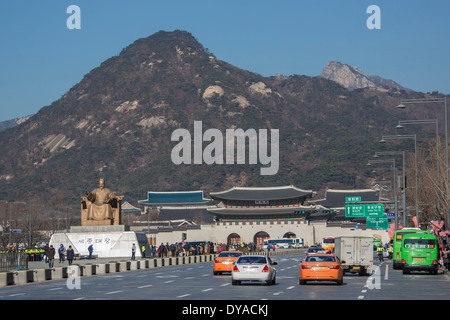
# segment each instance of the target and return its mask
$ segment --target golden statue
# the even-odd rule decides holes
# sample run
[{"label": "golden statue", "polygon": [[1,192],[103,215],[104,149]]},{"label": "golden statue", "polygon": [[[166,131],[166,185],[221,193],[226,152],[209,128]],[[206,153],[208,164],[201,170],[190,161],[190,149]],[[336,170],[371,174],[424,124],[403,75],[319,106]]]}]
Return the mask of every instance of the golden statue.
[{"label": "golden statue", "polygon": [[109,189],[105,187],[104,179],[99,179],[99,187],[91,192],[86,191],[86,197],[82,197],[82,226],[91,225],[119,225],[121,221],[121,204],[122,196],[118,197]]}]

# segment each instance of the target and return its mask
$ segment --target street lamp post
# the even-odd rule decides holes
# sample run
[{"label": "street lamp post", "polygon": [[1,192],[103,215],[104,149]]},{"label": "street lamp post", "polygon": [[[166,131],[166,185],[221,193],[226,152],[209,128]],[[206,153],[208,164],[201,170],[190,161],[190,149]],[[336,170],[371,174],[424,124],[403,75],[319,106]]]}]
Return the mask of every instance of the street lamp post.
[{"label": "street lamp post", "polygon": [[449,156],[448,147],[448,115],[447,98],[445,97],[443,98],[434,98],[412,99],[403,99],[402,98],[401,103],[396,107],[400,109],[404,109],[406,108],[405,104],[412,104],[435,103],[442,103],[444,104],[445,130],[445,139],[446,161],[446,182],[448,185],[449,179],[449,165],[448,154]]},{"label": "street lamp post", "polygon": [[378,158],[379,156],[383,156],[402,155],[402,197],[403,217],[403,227],[406,227],[406,215],[407,211],[406,204],[406,183],[405,156],[405,152],[403,151],[385,151],[381,152],[375,152],[374,158]]},{"label": "street lamp post", "polygon": [[382,136],[382,139],[378,142],[382,143],[386,143],[384,142],[392,140],[410,139],[414,139],[415,159],[415,199],[416,217],[418,225],[419,223],[419,215],[418,194],[418,178],[417,157],[417,139],[416,135],[390,135],[388,136]]},{"label": "street lamp post", "polygon": [[436,183],[437,187],[438,201],[437,205],[438,209],[438,213],[440,214],[440,198],[441,200],[439,185],[440,177],[439,162],[440,158],[439,145],[439,133],[438,120],[436,119],[430,119],[426,120],[403,120],[399,121],[399,124],[395,127],[398,129],[403,129],[405,125],[416,125],[435,124],[436,134],[436,162],[437,176]]},{"label": "street lamp post", "polygon": [[398,199],[397,194],[396,175],[396,168],[395,159],[391,159],[387,160],[369,160],[368,164],[366,165],[370,166],[374,164],[387,163],[392,163],[393,169],[393,177],[394,200],[394,204],[395,224],[395,230],[398,230]]}]

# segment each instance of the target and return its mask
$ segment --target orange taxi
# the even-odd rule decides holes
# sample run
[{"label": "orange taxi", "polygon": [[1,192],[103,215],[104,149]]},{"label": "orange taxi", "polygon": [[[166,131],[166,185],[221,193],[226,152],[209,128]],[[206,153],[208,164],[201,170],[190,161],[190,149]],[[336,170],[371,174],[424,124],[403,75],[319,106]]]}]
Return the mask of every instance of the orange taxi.
[{"label": "orange taxi", "polygon": [[330,281],[335,282],[339,285],[343,285],[343,279],[344,273],[339,260],[335,255],[331,254],[308,254],[305,258],[301,263],[299,274],[299,284],[301,285],[306,284],[307,281]]},{"label": "orange taxi", "polygon": [[223,272],[232,272],[232,269],[234,264],[237,260],[243,253],[239,251],[223,251],[225,252],[221,252],[214,262],[213,274],[215,275],[220,274]]}]

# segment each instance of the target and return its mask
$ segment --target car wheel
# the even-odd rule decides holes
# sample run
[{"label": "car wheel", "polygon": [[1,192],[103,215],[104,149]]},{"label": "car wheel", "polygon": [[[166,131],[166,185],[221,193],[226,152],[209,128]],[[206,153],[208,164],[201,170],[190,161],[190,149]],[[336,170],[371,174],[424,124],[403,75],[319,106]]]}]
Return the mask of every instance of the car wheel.
[{"label": "car wheel", "polygon": [[232,280],[232,285],[240,285],[241,283],[241,282],[236,280]]},{"label": "car wheel", "polygon": [[304,280],[299,280],[299,285],[305,285],[306,283],[306,281]]},{"label": "car wheel", "polygon": [[276,281],[276,277],[275,277],[271,280],[266,281],[266,284],[269,285],[275,285]]},{"label": "car wheel", "polygon": [[341,279],[337,281],[337,285],[343,285],[343,279]]}]

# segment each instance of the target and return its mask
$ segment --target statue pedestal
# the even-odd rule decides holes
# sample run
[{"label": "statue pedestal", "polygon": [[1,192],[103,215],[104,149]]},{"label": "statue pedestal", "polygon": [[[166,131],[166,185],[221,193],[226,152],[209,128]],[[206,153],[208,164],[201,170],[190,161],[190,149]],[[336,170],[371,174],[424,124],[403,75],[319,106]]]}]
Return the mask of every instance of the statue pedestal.
[{"label": "statue pedestal", "polygon": [[143,245],[148,245],[147,236],[142,232],[128,231],[130,226],[118,225],[116,226],[89,226],[71,227],[70,232],[66,233],[57,233],[53,234],[50,240],[50,245],[53,245],[56,251],[55,259],[59,259],[58,249],[62,243],[66,249],[71,245],[75,252],[81,256],[85,256],[89,255],[88,248],[92,243],[94,249],[93,254],[100,258],[130,258],[132,253],[132,247],[134,243],[136,247],[136,258],[142,257],[141,250]]},{"label": "statue pedestal", "polygon": [[70,233],[81,233],[100,232],[119,232],[130,231],[130,226],[128,225],[99,225],[95,226],[72,226],[70,229]]}]

